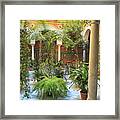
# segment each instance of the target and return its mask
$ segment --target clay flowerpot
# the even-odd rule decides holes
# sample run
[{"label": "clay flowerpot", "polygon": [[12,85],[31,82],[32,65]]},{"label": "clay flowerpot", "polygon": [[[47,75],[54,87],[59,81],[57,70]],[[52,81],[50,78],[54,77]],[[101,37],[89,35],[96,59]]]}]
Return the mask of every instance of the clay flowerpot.
[{"label": "clay flowerpot", "polygon": [[87,93],[85,92],[80,91],[81,99],[82,100],[87,100]]}]

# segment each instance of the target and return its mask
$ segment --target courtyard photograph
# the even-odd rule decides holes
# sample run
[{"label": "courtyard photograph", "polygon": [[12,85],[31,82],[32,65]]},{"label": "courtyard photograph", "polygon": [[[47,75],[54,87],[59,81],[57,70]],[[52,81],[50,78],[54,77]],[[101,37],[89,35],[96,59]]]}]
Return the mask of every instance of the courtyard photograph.
[{"label": "courtyard photograph", "polygon": [[23,100],[100,100],[100,49],[99,30],[100,20],[20,20],[20,99]]}]

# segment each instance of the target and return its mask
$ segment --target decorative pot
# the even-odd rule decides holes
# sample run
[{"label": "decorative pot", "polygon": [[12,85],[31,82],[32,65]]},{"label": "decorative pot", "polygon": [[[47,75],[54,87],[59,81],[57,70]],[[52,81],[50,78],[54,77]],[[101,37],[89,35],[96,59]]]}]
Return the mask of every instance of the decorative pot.
[{"label": "decorative pot", "polygon": [[87,100],[87,93],[85,92],[80,91],[81,99],[82,100]]}]

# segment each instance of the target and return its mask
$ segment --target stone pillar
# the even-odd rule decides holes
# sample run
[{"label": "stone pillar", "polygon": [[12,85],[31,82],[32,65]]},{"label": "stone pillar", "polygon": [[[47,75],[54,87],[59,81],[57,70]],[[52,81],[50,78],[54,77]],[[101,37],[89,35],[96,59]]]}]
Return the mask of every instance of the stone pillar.
[{"label": "stone pillar", "polygon": [[90,42],[90,46],[89,59],[89,67],[88,82],[88,100],[96,100],[97,98],[97,76],[98,60],[98,55],[99,39],[99,21],[97,20],[93,20],[91,26]]},{"label": "stone pillar", "polygon": [[58,44],[58,61],[60,61],[60,46],[62,45]]},{"label": "stone pillar", "polygon": [[35,39],[31,40],[30,45],[31,43],[32,49],[32,60],[34,60],[34,50],[35,40],[33,40]]},{"label": "stone pillar", "polygon": [[61,54],[60,48],[62,44],[62,40],[57,40],[58,50],[58,63],[60,60],[60,56],[61,58],[60,54]]},{"label": "stone pillar", "polygon": [[34,60],[34,45],[32,43],[32,60]]}]

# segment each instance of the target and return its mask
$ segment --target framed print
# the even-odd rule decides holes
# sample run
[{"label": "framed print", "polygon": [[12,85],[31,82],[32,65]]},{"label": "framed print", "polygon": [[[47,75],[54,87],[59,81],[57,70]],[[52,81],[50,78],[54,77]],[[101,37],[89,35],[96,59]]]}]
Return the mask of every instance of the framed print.
[{"label": "framed print", "polygon": [[119,59],[118,61],[119,53],[119,2],[117,1],[51,1],[8,1],[4,1],[0,4],[2,5],[1,20],[2,21],[1,28],[1,76],[1,118],[6,119],[61,119],[101,119],[110,119],[119,119],[119,95],[118,91],[119,85]]}]

